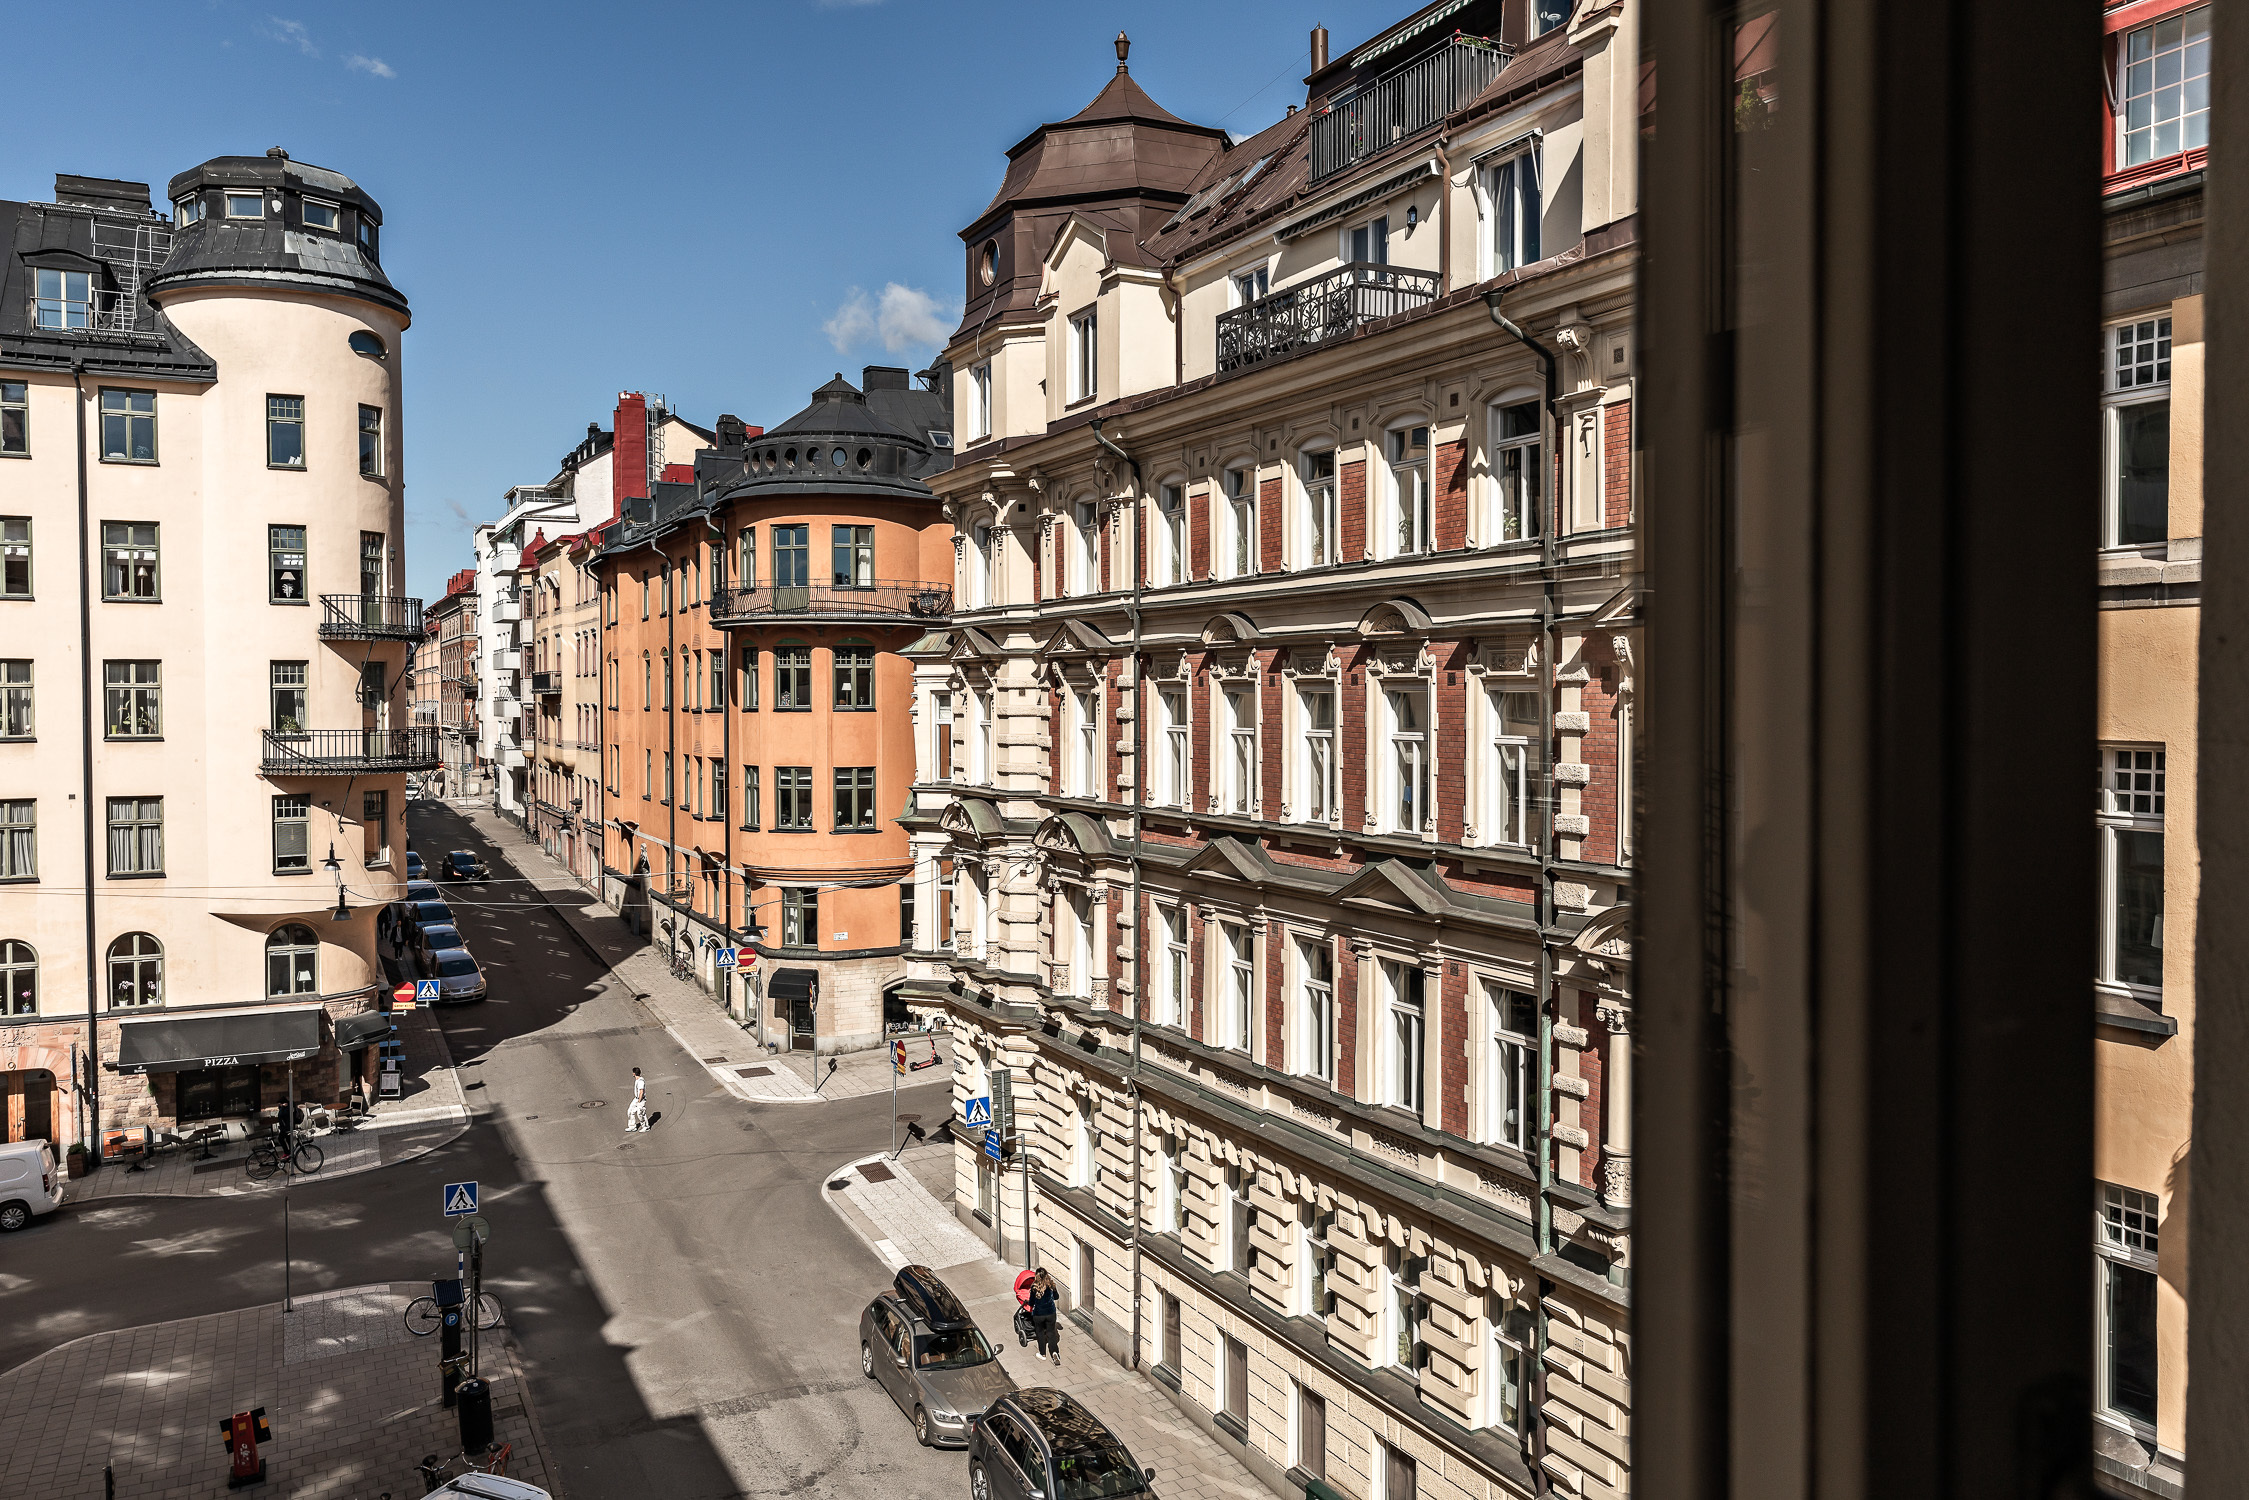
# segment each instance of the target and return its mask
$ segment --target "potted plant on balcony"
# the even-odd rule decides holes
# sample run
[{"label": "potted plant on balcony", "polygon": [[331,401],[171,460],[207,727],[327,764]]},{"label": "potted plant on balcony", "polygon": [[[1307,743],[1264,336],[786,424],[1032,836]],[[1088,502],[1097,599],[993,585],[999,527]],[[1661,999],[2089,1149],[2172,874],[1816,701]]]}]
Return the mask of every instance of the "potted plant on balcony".
[{"label": "potted plant on balcony", "polygon": [[84,1142],[73,1142],[69,1147],[66,1154],[66,1168],[69,1179],[75,1180],[86,1176],[91,1169],[91,1157]]}]

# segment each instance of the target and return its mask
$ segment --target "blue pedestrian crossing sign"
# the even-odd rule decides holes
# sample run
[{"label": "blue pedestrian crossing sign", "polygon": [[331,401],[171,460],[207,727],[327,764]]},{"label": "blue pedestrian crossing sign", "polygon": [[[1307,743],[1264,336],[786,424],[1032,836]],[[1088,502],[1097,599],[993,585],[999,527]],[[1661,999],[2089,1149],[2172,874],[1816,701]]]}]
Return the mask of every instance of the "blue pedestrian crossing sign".
[{"label": "blue pedestrian crossing sign", "polygon": [[443,1212],[446,1217],[456,1217],[475,1214],[478,1209],[479,1190],[477,1181],[445,1184],[443,1191]]},{"label": "blue pedestrian crossing sign", "polygon": [[716,965],[721,968],[733,968],[738,966],[739,950],[733,947],[721,947],[716,952]]},{"label": "blue pedestrian crossing sign", "polygon": [[992,1122],[991,1100],[989,1096],[976,1096],[964,1101],[963,1124],[970,1126],[989,1126]]},{"label": "blue pedestrian crossing sign", "polygon": [[415,1000],[418,1005],[428,1004],[433,1005],[439,1003],[440,993],[440,982],[435,978],[417,980],[415,988]]}]

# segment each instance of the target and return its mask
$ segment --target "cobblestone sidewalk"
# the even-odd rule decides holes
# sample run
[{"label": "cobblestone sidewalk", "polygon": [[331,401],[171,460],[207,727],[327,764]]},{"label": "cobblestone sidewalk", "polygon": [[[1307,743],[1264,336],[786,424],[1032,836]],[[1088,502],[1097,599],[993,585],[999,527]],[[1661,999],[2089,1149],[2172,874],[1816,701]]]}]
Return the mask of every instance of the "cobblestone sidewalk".
[{"label": "cobblestone sidewalk", "polygon": [[[0,1429],[0,1465],[9,1493],[43,1496],[102,1495],[104,1464],[113,1465],[119,1496],[185,1500],[228,1495],[220,1423],[234,1412],[264,1407],[275,1438],[264,1450],[269,1477],[254,1493],[289,1500],[370,1500],[383,1491],[401,1498],[424,1493],[416,1467],[424,1455],[459,1452],[457,1415],[440,1403],[435,1338],[415,1338],[404,1329],[401,1313],[421,1284],[394,1282],[299,1297],[286,1315],[279,1304],[89,1336],[61,1346],[0,1377],[0,1405],[11,1417]],[[513,1349],[499,1331],[484,1335],[481,1372],[492,1385],[496,1438],[513,1446],[508,1473],[551,1489],[535,1416]]]},{"label": "cobblestone sidewalk", "polygon": [[[634,993],[683,1048],[700,1061],[712,1078],[738,1099],[764,1103],[813,1103],[885,1092],[892,1086],[888,1049],[873,1049],[832,1058],[798,1053],[769,1053],[700,986],[672,974],[662,949],[639,936],[622,917],[576,880],[569,870],[508,821],[481,804],[452,803],[480,835],[499,848],[564,921]],[[942,1060],[936,1067],[912,1071],[898,1081],[903,1088],[948,1077]],[[927,1057],[933,1039],[926,1033],[907,1037],[910,1064]]]},{"label": "cobblestone sidewalk", "polygon": [[[404,1099],[379,1103],[367,1122],[352,1130],[312,1136],[324,1159],[312,1181],[325,1181],[412,1160],[456,1138],[469,1127],[470,1113],[441,1027],[429,1012],[418,1010],[397,1016],[408,1083]],[[143,1171],[113,1163],[67,1185],[64,1199],[76,1203],[149,1196],[220,1198],[279,1192],[285,1183],[279,1172],[259,1183],[246,1175],[247,1142],[235,1142],[214,1150],[209,1160],[187,1151],[168,1153]]]},{"label": "cobblestone sidewalk", "polygon": [[915,1262],[943,1271],[947,1281],[1002,1350],[1002,1365],[1021,1387],[1053,1386],[1076,1396],[1119,1437],[1142,1465],[1156,1469],[1156,1492],[1165,1500],[1270,1500],[1272,1492],[1243,1465],[1181,1414],[1170,1398],[1145,1377],[1121,1365],[1065,1318],[1059,1366],[1016,1344],[1011,1331],[1015,1267],[999,1261],[924,1184],[923,1178],[950,1176],[937,1157],[950,1158],[950,1146],[922,1146],[894,1164],[875,1157],[854,1162],[830,1175],[848,1186],[823,1190],[830,1204],[892,1269]]}]

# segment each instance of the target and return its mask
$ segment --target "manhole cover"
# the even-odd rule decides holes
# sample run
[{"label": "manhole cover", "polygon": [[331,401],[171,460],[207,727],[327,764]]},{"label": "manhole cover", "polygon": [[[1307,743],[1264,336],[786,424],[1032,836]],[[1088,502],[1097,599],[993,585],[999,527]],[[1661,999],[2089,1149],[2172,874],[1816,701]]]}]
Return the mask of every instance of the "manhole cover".
[{"label": "manhole cover", "polygon": [[860,1176],[870,1183],[889,1181],[894,1179],[895,1173],[887,1166],[877,1162],[859,1167]]},{"label": "manhole cover", "polygon": [[721,1064],[726,1063],[730,1060],[724,1056],[714,1056],[701,1059],[706,1064]]},{"label": "manhole cover", "polygon": [[740,1077],[749,1078],[770,1076],[773,1071],[770,1067],[760,1066],[756,1067],[743,1067],[736,1070]]},{"label": "manhole cover", "polygon": [[605,1107],[607,1101],[598,1099],[583,1102],[578,1106],[582,1109],[597,1109]]},{"label": "manhole cover", "polygon": [[851,1184],[849,1178],[839,1178],[830,1181],[827,1185],[830,1190],[839,1190],[849,1188]]}]

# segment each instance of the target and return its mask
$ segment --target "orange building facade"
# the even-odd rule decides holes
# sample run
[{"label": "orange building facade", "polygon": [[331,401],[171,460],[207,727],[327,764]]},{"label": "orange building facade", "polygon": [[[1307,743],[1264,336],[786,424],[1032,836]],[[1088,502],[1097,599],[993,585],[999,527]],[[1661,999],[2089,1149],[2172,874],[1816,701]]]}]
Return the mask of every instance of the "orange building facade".
[{"label": "orange building facade", "polygon": [[798,1050],[847,1051],[876,1045],[904,1007],[890,995],[903,978],[912,917],[912,854],[897,818],[907,809],[914,778],[912,667],[901,653],[951,614],[952,528],[925,479],[950,463],[950,424],[942,396],[910,387],[905,370],[875,367],[862,390],[837,377],[797,416],[766,433],[722,417],[717,447],[696,454],[692,481],[656,484],[647,500],[627,499],[625,520],[593,561],[601,589],[603,786],[608,818],[604,895],[639,918],[653,941],[690,962],[697,976],[760,1042]]}]

